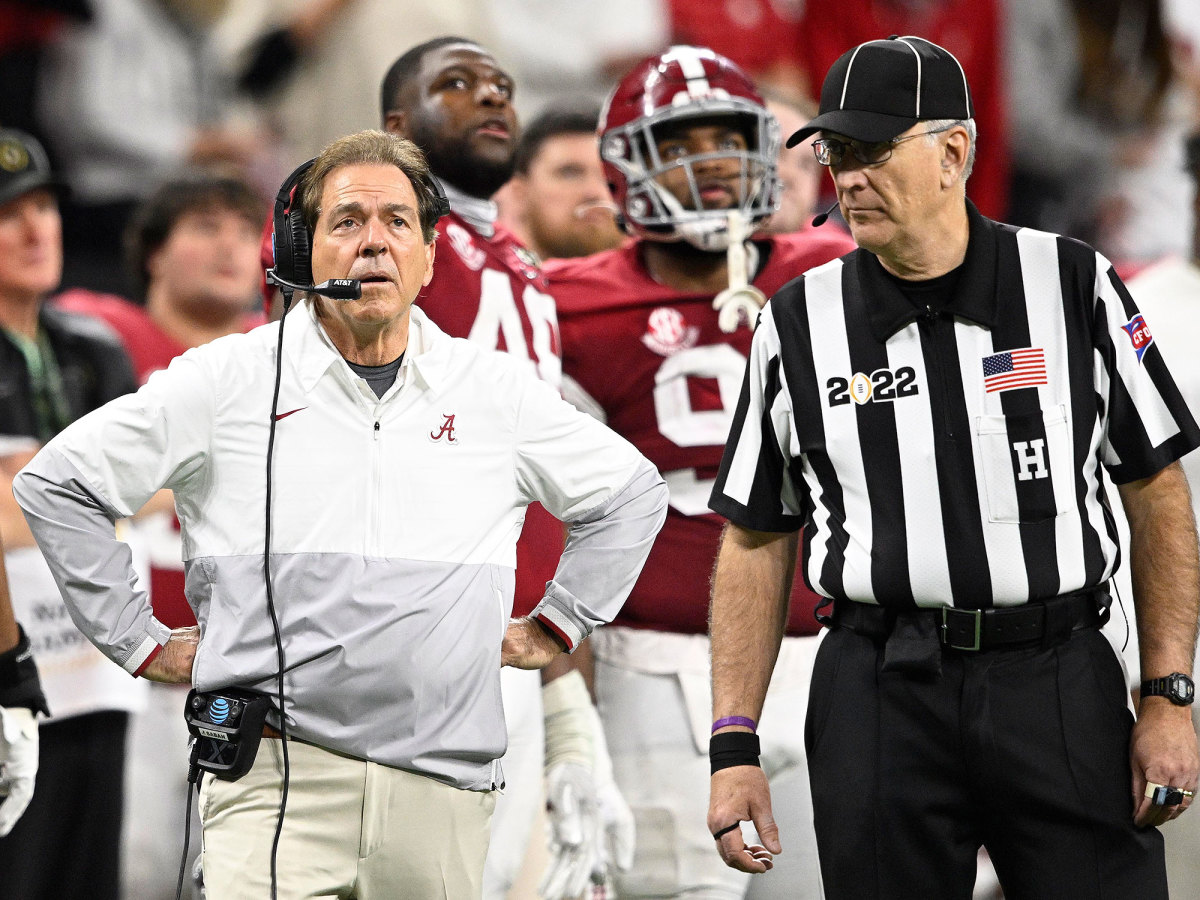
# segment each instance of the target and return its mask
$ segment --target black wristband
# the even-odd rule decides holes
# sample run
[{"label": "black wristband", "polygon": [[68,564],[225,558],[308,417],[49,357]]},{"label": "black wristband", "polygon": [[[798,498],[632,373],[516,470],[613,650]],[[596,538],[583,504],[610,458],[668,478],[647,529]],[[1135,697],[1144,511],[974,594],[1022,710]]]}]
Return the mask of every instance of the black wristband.
[{"label": "black wristband", "polygon": [[19,638],[16,647],[0,654],[0,707],[26,707],[35,712],[39,711],[48,716],[50,712],[42,689],[36,665],[33,659],[28,638],[23,629],[18,625]]},{"label": "black wristband", "polygon": [[721,769],[744,765],[759,767],[760,742],[756,733],[735,731],[715,734],[710,739],[709,755],[712,775]]}]

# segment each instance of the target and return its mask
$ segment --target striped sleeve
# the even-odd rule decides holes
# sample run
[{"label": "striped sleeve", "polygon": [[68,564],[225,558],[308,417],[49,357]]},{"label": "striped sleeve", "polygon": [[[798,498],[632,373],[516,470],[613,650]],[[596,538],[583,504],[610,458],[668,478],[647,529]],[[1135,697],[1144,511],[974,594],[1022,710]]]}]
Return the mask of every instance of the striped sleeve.
[{"label": "striped sleeve", "polygon": [[763,308],[754,336],[741,392],[719,471],[710,499],[710,508],[734,523],[753,530],[780,532],[796,531],[802,526],[801,507],[790,469],[794,431],[794,419],[782,365],[780,340],[773,313],[773,300]]},{"label": "striped sleeve", "polygon": [[1200,445],[1200,431],[1154,340],[1151,324],[1147,322],[1111,265],[1103,256],[1096,254],[1096,335],[1099,364],[1097,379],[1107,403],[1107,424],[1102,451],[1104,462],[1115,482],[1120,484],[1151,476]]}]

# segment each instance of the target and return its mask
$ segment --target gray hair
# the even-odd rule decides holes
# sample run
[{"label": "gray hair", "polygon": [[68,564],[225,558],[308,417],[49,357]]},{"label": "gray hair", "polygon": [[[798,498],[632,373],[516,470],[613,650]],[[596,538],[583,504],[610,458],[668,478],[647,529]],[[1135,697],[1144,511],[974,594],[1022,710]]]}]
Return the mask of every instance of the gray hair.
[{"label": "gray hair", "polygon": [[960,177],[960,181],[965,183],[972,173],[976,156],[977,128],[974,118],[967,119],[956,119],[924,120],[923,123],[929,133],[925,139],[931,144],[936,143],[937,137],[936,132],[949,129],[957,125],[963,126],[967,131],[970,143],[967,159]]},{"label": "gray hair", "polygon": [[320,214],[319,206],[326,177],[340,167],[358,164],[377,164],[394,165],[409,179],[418,203],[418,213],[423,239],[426,244],[432,243],[437,234],[435,227],[438,220],[437,188],[433,185],[433,176],[423,152],[410,140],[378,130],[364,130],[338,139],[327,145],[301,179],[299,188],[300,208],[310,233],[314,230]]}]

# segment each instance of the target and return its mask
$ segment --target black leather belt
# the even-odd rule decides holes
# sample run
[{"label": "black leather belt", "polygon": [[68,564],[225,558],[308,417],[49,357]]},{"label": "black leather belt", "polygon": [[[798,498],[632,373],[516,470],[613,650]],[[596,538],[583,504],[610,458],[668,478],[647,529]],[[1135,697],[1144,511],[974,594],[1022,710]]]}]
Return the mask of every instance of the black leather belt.
[{"label": "black leather belt", "polygon": [[845,627],[859,634],[878,639],[887,639],[900,617],[931,618],[936,625],[939,642],[943,648],[964,651],[982,651],[1040,644],[1049,646],[1066,640],[1074,630],[1086,627],[1099,627],[1107,618],[1108,596],[1107,588],[1101,587],[1013,607],[976,610],[943,607],[900,610],[857,602],[838,600],[833,603],[833,627]]}]

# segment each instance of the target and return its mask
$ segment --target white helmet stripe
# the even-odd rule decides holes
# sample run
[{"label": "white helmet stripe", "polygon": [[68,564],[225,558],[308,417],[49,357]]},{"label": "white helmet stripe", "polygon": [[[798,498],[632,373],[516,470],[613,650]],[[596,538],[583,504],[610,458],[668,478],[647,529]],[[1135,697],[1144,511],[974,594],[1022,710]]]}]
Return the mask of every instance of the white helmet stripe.
[{"label": "white helmet stripe", "polygon": [[700,55],[693,48],[684,46],[677,46],[669,49],[663,56],[664,62],[671,61],[678,63],[687,83],[688,93],[694,97],[706,97],[710,95],[711,89],[707,79],[707,74]]}]

